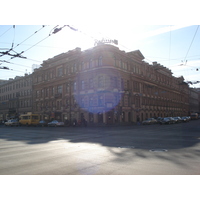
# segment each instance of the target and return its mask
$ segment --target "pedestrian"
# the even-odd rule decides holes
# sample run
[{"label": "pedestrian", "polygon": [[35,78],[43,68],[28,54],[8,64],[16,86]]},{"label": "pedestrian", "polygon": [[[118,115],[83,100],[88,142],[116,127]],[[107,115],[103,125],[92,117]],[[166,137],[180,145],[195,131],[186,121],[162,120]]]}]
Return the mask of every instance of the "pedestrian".
[{"label": "pedestrian", "polygon": [[137,120],[137,125],[140,125],[140,119],[138,115]]},{"label": "pedestrian", "polygon": [[73,123],[73,127],[76,127],[77,123],[77,121],[74,117]]}]

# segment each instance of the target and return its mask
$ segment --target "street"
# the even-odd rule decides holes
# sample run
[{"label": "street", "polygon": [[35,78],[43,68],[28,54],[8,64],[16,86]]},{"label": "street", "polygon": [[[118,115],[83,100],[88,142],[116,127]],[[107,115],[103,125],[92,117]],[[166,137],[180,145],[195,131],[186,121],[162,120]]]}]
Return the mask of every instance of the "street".
[{"label": "street", "polygon": [[193,120],[188,123],[182,123],[170,125],[139,125],[116,127],[112,126],[100,127],[11,127],[0,126],[0,174],[3,175],[158,175],[191,175],[200,174],[200,120]]}]

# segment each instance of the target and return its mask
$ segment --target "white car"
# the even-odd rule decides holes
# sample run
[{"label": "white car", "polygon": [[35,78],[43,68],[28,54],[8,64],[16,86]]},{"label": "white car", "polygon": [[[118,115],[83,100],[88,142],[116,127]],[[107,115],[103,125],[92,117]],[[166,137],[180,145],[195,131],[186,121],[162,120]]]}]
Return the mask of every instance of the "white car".
[{"label": "white car", "polygon": [[54,126],[55,127],[60,126],[64,126],[64,122],[60,122],[56,120],[52,120],[54,121],[48,123],[48,126]]},{"label": "white car", "polygon": [[5,126],[18,126],[19,124],[19,122],[17,120],[13,119],[9,120],[3,124],[7,125]]}]

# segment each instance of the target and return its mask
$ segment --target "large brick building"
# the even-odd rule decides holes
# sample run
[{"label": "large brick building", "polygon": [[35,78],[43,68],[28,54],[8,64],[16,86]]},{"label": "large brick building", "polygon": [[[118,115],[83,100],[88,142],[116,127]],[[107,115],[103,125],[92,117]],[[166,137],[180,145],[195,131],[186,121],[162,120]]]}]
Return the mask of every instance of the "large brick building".
[{"label": "large brick building", "polygon": [[89,123],[113,123],[136,122],[139,117],[140,121],[150,117],[179,116],[188,115],[189,109],[189,87],[184,81],[183,77],[178,78],[174,77],[169,69],[155,62],[151,65],[143,61],[144,57],[139,50],[128,52],[122,51],[118,48],[114,46],[106,44],[102,44],[82,52],[80,47],[70,51],[59,55],[47,60],[42,63],[42,67],[34,70],[33,77],[33,112],[40,114],[41,119],[58,119],[63,121],[67,120],[80,119],[84,117]]}]

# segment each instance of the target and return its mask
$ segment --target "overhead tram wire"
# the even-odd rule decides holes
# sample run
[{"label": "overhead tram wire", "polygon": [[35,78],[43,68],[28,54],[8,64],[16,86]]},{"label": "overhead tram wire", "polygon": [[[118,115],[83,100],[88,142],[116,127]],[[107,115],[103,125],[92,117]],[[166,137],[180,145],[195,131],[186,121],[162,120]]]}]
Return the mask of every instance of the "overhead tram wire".
[{"label": "overhead tram wire", "polygon": [[12,26],[2,34],[0,36],[1,37],[10,30],[12,29]]},{"label": "overhead tram wire", "polygon": [[36,31],[31,35],[20,43],[16,45],[13,49],[14,49],[23,43],[34,35],[40,31],[47,26],[43,25],[42,24],[42,28],[40,28],[40,29]]},{"label": "overhead tram wire", "polygon": [[[57,28],[58,25],[56,26],[50,31],[49,35],[35,44],[33,45],[29,48],[24,51],[23,51],[20,53],[18,54],[20,55],[26,52],[34,47],[38,44],[45,40],[51,36],[53,35],[51,34],[55,34],[61,30],[63,29],[61,28],[65,28],[63,27],[68,26],[66,25],[60,28]],[[54,30],[54,32],[51,31]],[[14,57],[10,58],[13,59],[13,58]]]},{"label": "overhead tram wire", "polygon": [[192,40],[188,50],[184,59],[184,62],[186,62],[186,59],[191,47],[196,36],[197,32],[199,28],[199,25],[198,25]]},{"label": "overhead tram wire", "polygon": [[[0,54],[2,54],[2,55],[0,55],[0,57],[4,56],[4,55],[12,55],[10,52],[13,51],[14,41],[15,40],[15,25],[13,25],[11,28],[13,28],[14,29],[14,37],[13,37],[13,42],[12,42],[11,48],[4,52],[0,52]],[[10,29],[9,30],[10,30]],[[7,31],[6,31],[7,32]],[[13,55],[14,55],[14,54]]]},{"label": "overhead tram wire", "polygon": [[[49,37],[53,34],[55,34],[61,30],[63,30],[61,29],[67,26],[71,29],[75,31],[76,31],[78,30],[68,25],[64,25],[63,27],[57,28],[58,26],[59,25],[55,26],[50,32],[49,35],[35,44],[33,45],[29,48],[24,51],[21,52],[21,53],[17,54],[17,56],[12,57],[8,60],[10,60],[16,57],[21,56],[21,54],[24,53],[29,50],[35,46]],[[13,63],[8,62],[10,61],[4,61],[6,60],[2,61],[10,64],[20,65],[19,64]],[[44,24],[43,26],[40,30],[45,27],[44,26]],[[34,33],[34,34],[39,31],[39,30]],[[28,60],[32,60],[34,59],[30,59]],[[31,37],[30,35],[29,39]],[[23,43],[25,41],[24,39]],[[22,43],[23,42],[19,43],[22,44]],[[18,46],[17,44],[16,48]],[[36,61],[38,62],[39,62],[41,61]],[[33,60],[35,61],[37,60]],[[26,65],[25,67],[27,67]]]},{"label": "overhead tram wire", "polygon": [[[6,52],[0,52],[3,54],[1,55],[0,56],[1,57],[5,55],[12,56],[14,57],[11,57],[8,61],[16,57],[25,58],[26,60],[26,57],[22,57],[21,54],[23,53],[18,53],[13,50],[20,45],[31,37],[37,33],[45,27],[45,25],[43,25],[42,28],[41,28],[33,33],[33,34],[24,40],[19,44],[14,47],[13,48],[14,44],[14,38],[13,40],[12,47]],[[10,54],[10,51],[13,51],[17,54]],[[15,25],[13,25],[13,28],[15,28]]]},{"label": "overhead tram wire", "polygon": [[[27,40],[40,31],[45,27],[47,26],[43,25],[42,24],[42,28],[40,28],[40,29],[36,31],[31,35],[20,43],[16,45],[16,46],[12,48],[12,50],[19,46]],[[16,57],[12,57],[8,60],[8,61],[14,58]],[[22,53],[18,54],[19,55]],[[17,57],[19,56],[15,56]]]}]

